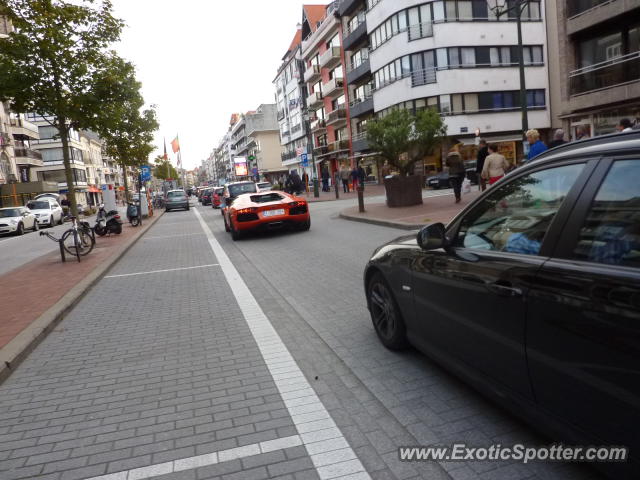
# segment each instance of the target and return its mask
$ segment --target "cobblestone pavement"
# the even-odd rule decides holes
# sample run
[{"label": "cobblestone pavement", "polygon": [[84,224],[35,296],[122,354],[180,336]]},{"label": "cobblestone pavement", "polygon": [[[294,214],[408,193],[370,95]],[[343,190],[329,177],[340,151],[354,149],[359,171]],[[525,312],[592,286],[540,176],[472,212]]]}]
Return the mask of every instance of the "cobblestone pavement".
[{"label": "cobblestone pavement", "polygon": [[362,267],[373,247],[401,233],[392,229],[336,220],[340,202],[313,205],[311,232],[262,236],[233,243],[223,231],[220,213],[209,208],[165,214],[0,387],[0,479],[166,479],[357,478],[502,479],[581,479],[597,477],[590,470],[557,464],[513,464],[482,462],[446,464],[398,462],[397,446],[465,441],[473,443],[546,443],[526,427],[492,405],[418,353],[395,354],[384,349],[375,338],[365,307],[361,284]]}]

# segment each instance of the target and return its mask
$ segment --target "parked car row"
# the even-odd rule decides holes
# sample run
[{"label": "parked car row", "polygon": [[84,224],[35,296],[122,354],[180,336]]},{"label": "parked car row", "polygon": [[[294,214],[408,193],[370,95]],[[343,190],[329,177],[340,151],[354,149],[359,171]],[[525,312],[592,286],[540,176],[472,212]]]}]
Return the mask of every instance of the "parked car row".
[{"label": "parked car row", "polygon": [[43,194],[30,201],[23,207],[10,207],[0,208],[0,234],[11,234],[22,235],[28,230],[37,231],[40,226],[52,227],[57,224],[62,224],[64,215],[62,208],[53,194]]},{"label": "parked car row", "polygon": [[373,324],[381,343],[392,350],[414,345],[488,396],[549,434],[554,440],[586,445],[619,445],[629,448],[629,461],[596,464],[614,479],[640,478],[640,332],[640,131],[592,138],[553,149],[513,171],[473,201],[446,226],[440,223],[425,226],[418,234],[401,237],[377,249],[364,270],[364,289]]}]

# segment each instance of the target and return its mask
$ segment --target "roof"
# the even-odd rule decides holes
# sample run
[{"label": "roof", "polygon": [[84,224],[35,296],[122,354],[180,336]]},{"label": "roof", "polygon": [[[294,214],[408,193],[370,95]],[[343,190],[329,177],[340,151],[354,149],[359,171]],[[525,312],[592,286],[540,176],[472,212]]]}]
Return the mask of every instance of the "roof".
[{"label": "roof", "polygon": [[287,54],[295,49],[301,43],[302,39],[302,31],[301,29],[297,29],[296,33],[287,51]]},{"label": "roof", "polygon": [[312,32],[316,31],[319,23],[325,16],[327,8],[327,5],[303,5],[304,16],[305,16],[308,22]]}]

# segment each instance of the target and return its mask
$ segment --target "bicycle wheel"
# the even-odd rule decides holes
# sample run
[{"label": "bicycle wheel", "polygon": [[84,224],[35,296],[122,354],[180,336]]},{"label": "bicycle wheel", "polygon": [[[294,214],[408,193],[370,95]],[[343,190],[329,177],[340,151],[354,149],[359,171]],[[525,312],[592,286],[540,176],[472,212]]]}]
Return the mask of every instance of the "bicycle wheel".
[{"label": "bicycle wheel", "polygon": [[80,230],[69,229],[62,235],[63,246],[64,250],[70,255],[77,256],[78,258],[87,254],[93,249],[93,245],[91,241],[91,236]]}]

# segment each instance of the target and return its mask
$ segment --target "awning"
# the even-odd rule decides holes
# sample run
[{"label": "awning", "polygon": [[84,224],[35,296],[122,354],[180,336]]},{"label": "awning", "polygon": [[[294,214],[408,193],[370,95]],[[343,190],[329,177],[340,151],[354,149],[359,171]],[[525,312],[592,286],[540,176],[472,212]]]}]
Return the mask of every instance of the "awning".
[{"label": "awning", "polygon": [[[479,137],[485,140],[489,143],[509,142],[512,141],[518,142],[523,140],[523,138],[512,134],[506,134],[508,135],[484,136]],[[472,137],[460,138],[459,139],[464,145],[476,145],[476,136]]]},{"label": "awning", "polygon": [[89,186],[88,191],[90,193],[101,193],[101,190],[95,186],[94,185],[90,185],[92,186]]}]

